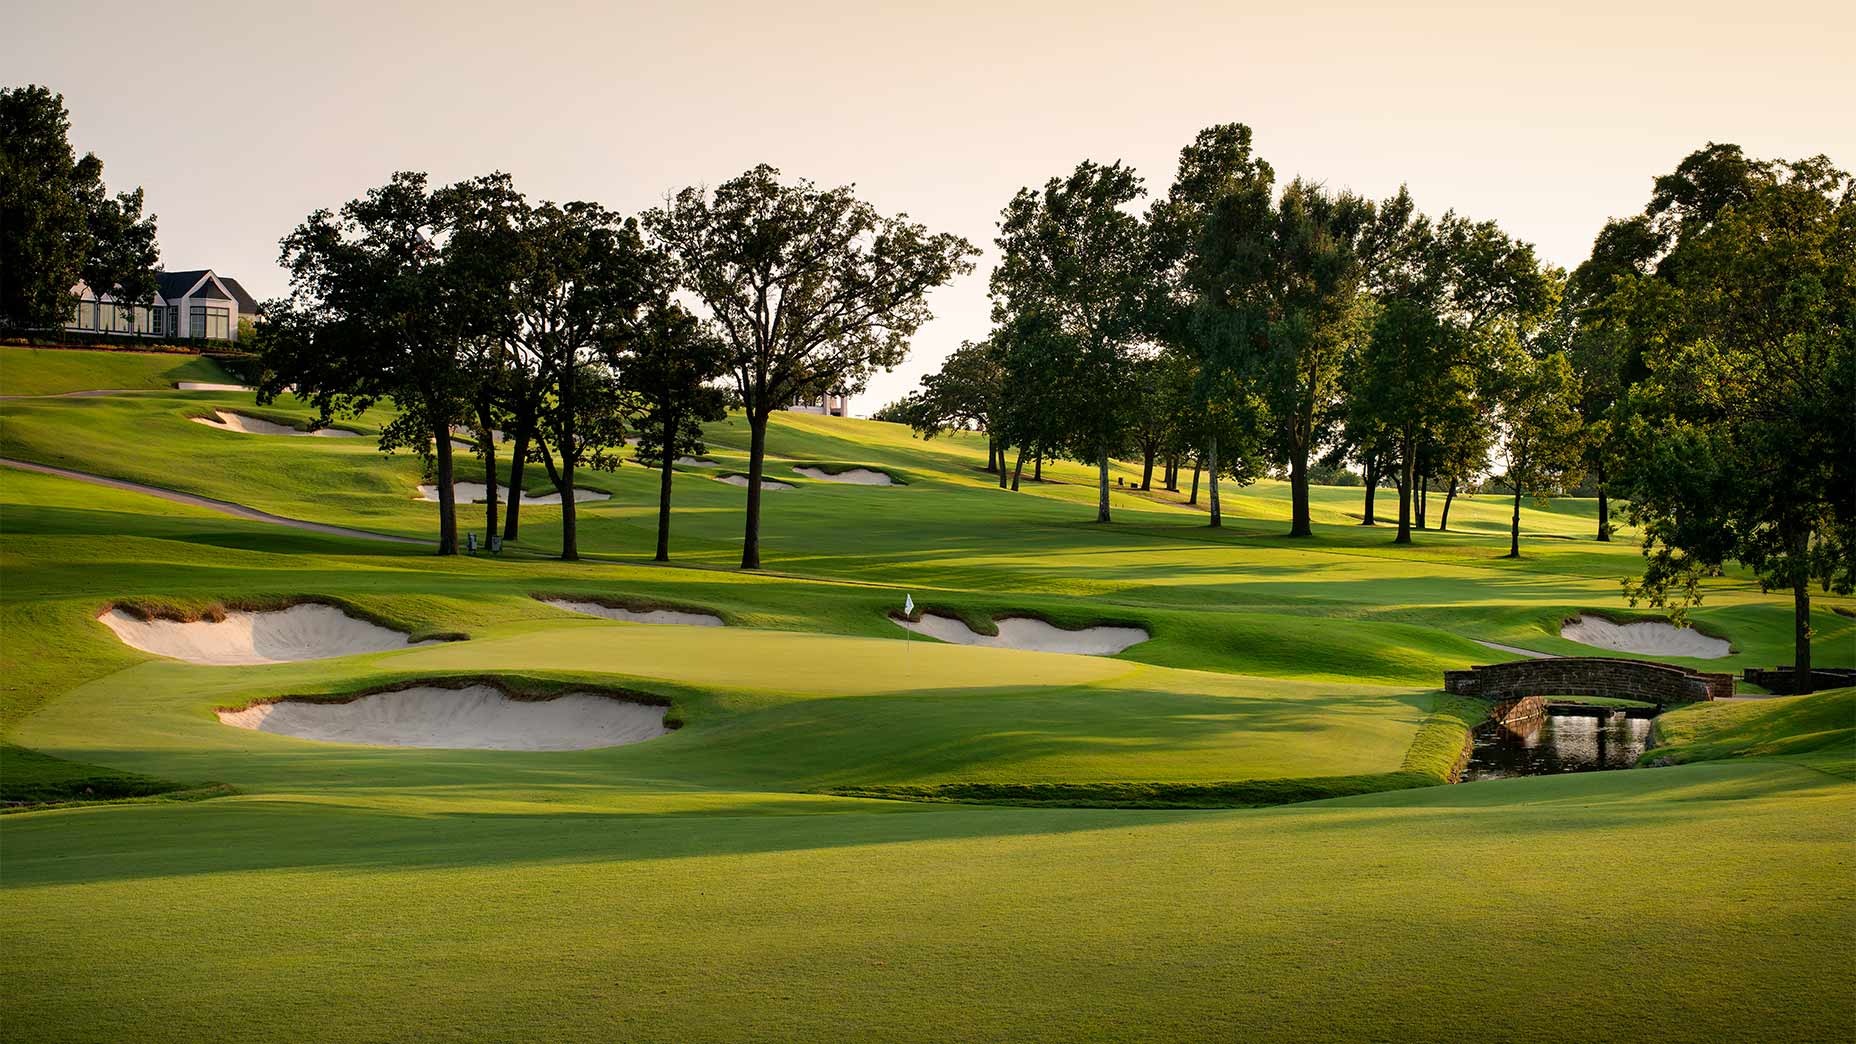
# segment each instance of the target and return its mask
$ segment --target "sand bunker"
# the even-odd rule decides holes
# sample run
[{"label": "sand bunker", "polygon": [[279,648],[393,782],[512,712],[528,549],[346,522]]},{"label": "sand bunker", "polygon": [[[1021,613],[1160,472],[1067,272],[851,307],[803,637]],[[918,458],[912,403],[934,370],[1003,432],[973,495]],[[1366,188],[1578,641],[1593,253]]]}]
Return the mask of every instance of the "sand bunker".
[{"label": "sand bunker", "polygon": [[432,642],[412,642],[400,632],[349,616],[331,605],[303,604],[276,611],[227,611],[223,620],[182,621],[138,618],[116,607],[99,617],[125,644],[153,654],[205,665],[246,665],[301,661],[402,649]]},{"label": "sand bunker", "polygon": [[323,428],[313,431],[305,431],[286,425],[223,410],[214,410],[217,420],[201,417],[191,418],[194,422],[223,430],[246,434],[288,436],[335,437],[360,437],[360,433],[336,428]]},{"label": "sand bunker", "polygon": [[[453,487],[455,500],[459,503],[483,503],[487,498],[488,487],[485,483],[458,482]],[[561,495],[556,492],[542,495],[524,494],[522,503],[540,505],[561,504]],[[577,487],[574,492],[574,502],[599,501],[610,499],[611,494]],[[418,494],[416,499],[433,502],[439,501],[438,485],[432,484],[421,484],[416,487]],[[498,486],[499,502],[507,502],[508,494],[507,487]]]},{"label": "sand bunker", "polygon": [[1621,624],[1596,616],[1579,616],[1565,623],[1560,632],[1562,638],[1585,645],[1616,651],[1646,655],[1712,659],[1729,655],[1733,649],[1728,641],[1704,635],[1692,628],[1679,628],[1664,621],[1644,621]]},{"label": "sand bunker", "polygon": [[553,751],[588,749],[635,743],[666,735],[665,707],[635,703],[591,693],[571,693],[545,700],[517,700],[490,686],[477,685],[459,689],[419,686],[368,695],[342,704],[290,699],[217,714],[221,722],[237,727],[319,741],[424,748]]},{"label": "sand bunker", "polygon": [[1101,626],[1072,630],[1063,629],[1038,619],[1015,617],[1002,618],[995,621],[999,634],[995,636],[980,635],[957,618],[925,613],[919,622],[891,618],[900,627],[951,643],[1035,651],[1101,655],[1114,655],[1151,637],[1144,629],[1132,627]]},{"label": "sand bunker", "polygon": [[176,388],[180,390],[201,391],[218,391],[245,392],[256,391],[252,387],[239,384],[182,381],[176,383]]},{"label": "sand bunker", "polygon": [[875,486],[892,486],[896,484],[890,475],[884,472],[861,468],[854,468],[836,473],[827,472],[821,469],[801,466],[792,470],[806,478],[830,482]]},{"label": "sand bunker", "polygon": [[725,625],[721,618],[713,614],[667,610],[655,610],[639,611],[608,606],[594,602],[552,598],[540,598],[543,603],[566,611],[626,622],[717,627]]},{"label": "sand bunker", "polygon": [[[764,491],[791,490],[798,489],[795,485],[771,479],[761,478],[761,487]],[[748,476],[733,474],[716,477],[719,481],[736,486],[747,487],[750,481]]]}]

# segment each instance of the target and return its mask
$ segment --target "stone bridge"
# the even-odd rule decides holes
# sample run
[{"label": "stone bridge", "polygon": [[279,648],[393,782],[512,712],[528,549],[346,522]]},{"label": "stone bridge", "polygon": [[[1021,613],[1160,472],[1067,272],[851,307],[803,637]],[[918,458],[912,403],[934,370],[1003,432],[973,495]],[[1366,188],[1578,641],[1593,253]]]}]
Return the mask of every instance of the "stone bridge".
[{"label": "stone bridge", "polygon": [[1662,706],[1730,697],[1734,694],[1734,680],[1731,674],[1702,672],[1684,667],[1646,661],[1603,657],[1558,657],[1514,661],[1445,672],[1445,692],[1499,701],[1514,700],[1531,696],[1596,696],[1644,701]]}]

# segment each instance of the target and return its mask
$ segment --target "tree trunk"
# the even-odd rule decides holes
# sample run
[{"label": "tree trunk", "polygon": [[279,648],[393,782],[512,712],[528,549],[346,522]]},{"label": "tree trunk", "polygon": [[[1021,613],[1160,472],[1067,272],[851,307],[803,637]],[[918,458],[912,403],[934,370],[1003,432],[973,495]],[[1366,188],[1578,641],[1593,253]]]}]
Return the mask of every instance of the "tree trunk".
[{"label": "tree trunk", "polygon": [[1007,489],[1011,481],[1011,477],[1005,465],[1006,455],[1009,446],[1001,443],[999,447],[998,458],[998,488]]},{"label": "tree trunk", "polygon": [[676,459],[674,434],[676,430],[676,419],[670,406],[666,404],[660,412],[660,423],[662,431],[662,447],[657,542],[654,560],[660,562],[669,562],[669,538],[673,466]]},{"label": "tree trunk", "polygon": [[1458,489],[1458,480],[1453,478],[1449,485],[1440,520],[1439,531],[1447,531],[1448,519],[1451,506]]},{"label": "tree trunk", "polygon": [[1193,506],[1197,505],[1199,501],[1200,471],[1201,471],[1202,455],[1195,452],[1194,458],[1191,488],[1188,503]]},{"label": "tree trunk", "polygon": [[988,460],[985,471],[990,472],[998,471],[997,459],[998,455],[998,444],[989,434],[988,439]]},{"label": "tree trunk", "polygon": [[1292,519],[1290,537],[1312,537],[1309,499],[1308,454],[1306,447],[1299,447],[1291,452],[1290,475],[1292,498]]},{"label": "tree trunk", "polygon": [[1794,600],[1794,646],[1792,695],[1803,695],[1813,693],[1809,577],[1806,560],[1809,549],[1809,531],[1801,528],[1789,541],[1792,545],[1792,584]]},{"label": "tree trunk", "polygon": [[1009,488],[1014,492],[1019,491],[1021,478],[1026,455],[1026,447],[1022,442],[1018,448]]},{"label": "tree trunk", "polygon": [[578,450],[575,426],[575,398],[573,391],[576,375],[571,369],[561,382],[560,405],[562,412],[562,425],[557,449],[561,457],[560,481],[556,484],[561,497],[562,523],[562,561],[577,561],[577,521],[574,494],[574,472]]},{"label": "tree trunk", "polygon": [[519,509],[523,484],[523,472],[531,434],[532,420],[519,417],[514,433],[514,441],[512,449],[510,490],[514,491],[507,504],[503,533],[503,540],[508,543],[517,539],[519,526]]},{"label": "tree trunk", "polygon": [[1109,470],[1109,454],[1105,441],[1099,451],[1098,466],[1099,481],[1098,514],[1097,521],[1103,523],[1111,522],[1110,513]]},{"label": "tree trunk", "polygon": [[1156,449],[1151,445],[1145,448],[1143,472],[1140,489],[1144,491],[1151,491],[1151,483],[1156,457]]},{"label": "tree trunk", "polygon": [[1166,490],[1172,492],[1179,492],[1178,484],[1181,465],[1179,455],[1175,453],[1168,457],[1165,484]]},{"label": "tree trunk", "polygon": [[1416,480],[1413,446],[1414,439],[1408,435],[1401,439],[1401,453],[1399,491],[1399,519],[1394,544],[1410,544],[1412,540],[1412,496]]},{"label": "tree trunk", "polygon": [[1609,504],[1605,470],[1602,463],[1596,468],[1598,524],[1596,539],[1600,542],[1609,542],[1611,538],[1609,519]]},{"label": "tree trunk", "polygon": [[1521,501],[1523,496],[1521,484],[1517,480],[1514,484],[1514,495],[1511,522],[1511,548],[1509,553],[1506,557],[1519,559],[1520,555],[1519,544]]},{"label": "tree trunk", "polygon": [[1044,457],[1044,447],[1040,444],[1037,448],[1034,461],[1034,472],[1033,481],[1042,482],[1042,465]]},{"label": "tree trunk", "polygon": [[565,561],[578,561],[576,504],[574,494],[574,455],[564,449],[562,453],[560,493],[562,516],[562,544],[561,559]]},{"label": "tree trunk", "polygon": [[764,467],[765,442],[768,416],[750,414],[750,467],[741,569],[760,569],[759,532],[761,497],[761,478]]},{"label": "tree trunk", "polygon": [[1216,437],[1212,436],[1208,441],[1207,463],[1208,477],[1208,500],[1210,515],[1209,526],[1214,527],[1221,527],[1222,523],[1221,507],[1219,491],[1219,468]]},{"label": "tree trunk", "polygon": [[1365,486],[1362,522],[1362,526],[1376,526],[1375,503],[1376,488],[1379,482],[1378,461],[1376,456],[1365,466]]},{"label": "tree trunk", "polygon": [[1423,530],[1427,529],[1428,485],[1429,475],[1418,475],[1415,496],[1415,525],[1418,530]]},{"label": "tree trunk", "polygon": [[458,551],[453,462],[449,426],[445,419],[434,420],[436,464],[436,481],[438,486],[440,519],[439,555],[456,555]]},{"label": "tree trunk", "polygon": [[[497,532],[498,516],[498,493],[499,479],[496,464],[495,444],[491,431],[491,419],[488,403],[479,403],[478,418],[484,454],[486,481],[486,519],[485,542],[487,546],[492,536]],[[512,488],[511,499],[520,499],[520,491]]]}]

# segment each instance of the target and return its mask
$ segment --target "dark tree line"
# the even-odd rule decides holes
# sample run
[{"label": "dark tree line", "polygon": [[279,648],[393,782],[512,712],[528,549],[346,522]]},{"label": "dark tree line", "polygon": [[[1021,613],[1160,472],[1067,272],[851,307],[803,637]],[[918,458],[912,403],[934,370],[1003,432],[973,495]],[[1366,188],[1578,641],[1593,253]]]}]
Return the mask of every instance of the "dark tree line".
[{"label": "dark tree line", "polygon": [[35,85],[0,89],[0,331],[21,332],[60,327],[69,321],[73,308],[72,288],[80,282],[120,305],[146,305],[154,299],[159,258],[154,215],[143,216],[143,190],[109,194],[102,179],[103,163],[93,153],[78,157],[68,141],[69,119],[62,96]]},{"label": "dark tree line", "polygon": [[1182,151],[1173,185],[1142,213],[1143,181],[1125,165],[1090,162],[1015,195],[1000,216],[992,335],[957,351],[917,392],[883,413],[926,434],[964,427],[984,431],[1000,486],[1017,490],[1023,461],[1065,456],[1097,469],[1098,521],[1110,521],[1108,460],[1139,460],[1142,488],[1177,489],[1183,462],[1192,462],[1192,504],[1204,474],[1210,525],[1221,525],[1220,483],[1280,473],[1290,485],[1289,537],[1312,538],[1308,490],[1315,471],[1350,466],[1363,476],[1362,525],[1376,526],[1379,488],[1396,490],[1398,544],[1431,527],[1445,531],[1457,496],[1492,485],[1512,497],[1509,556],[1521,556],[1521,501],[1564,491],[1589,478],[1599,501],[1595,539],[1610,540],[1614,498],[1645,535],[1646,570],[1629,595],[1677,610],[1699,597],[1699,580],[1734,558],[1795,598],[1800,692],[1808,682],[1810,583],[1846,593],[1856,581],[1856,423],[1856,274],[1856,191],[1849,176],[1822,157],[1790,163],[1750,160],[1735,146],[1708,146],[1659,179],[1644,213],[1606,225],[1587,260],[1569,274],[1546,264],[1493,222],[1422,213],[1405,190],[1377,203],[1299,177],[1280,185],[1241,123],[1209,127]]},{"label": "dark tree line", "polygon": [[[542,466],[561,503],[563,560],[578,558],[576,495],[584,471],[616,469],[627,440],[661,471],[656,558],[668,560],[672,476],[677,458],[704,452],[701,423],[722,417],[726,379],[749,419],[753,439],[742,567],[759,567],[759,504],[767,422],[773,410],[809,393],[858,387],[874,369],[899,363],[915,330],[928,319],[925,294],[969,266],[970,245],[898,217],[884,217],[847,190],[783,183],[774,169],[762,165],[712,191],[685,189],[638,221],[589,202],[530,203],[502,173],[433,188],[422,174],[406,172],[335,211],[318,210],[282,241],[282,261],[290,274],[290,295],[267,305],[258,340],[265,369],[259,399],[291,394],[318,407],[325,421],[390,400],[398,411],[381,435],[382,450],[410,450],[426,460],[438,486],[441,555],[458,551],[454,436],[463,431],[482,465],[487,494],[485,533],[518,538],[525,470]],[[508,503],[499,513],[499,431],[509,445]],[[679,302],[687,295],[704,310],[696,314]]]}]

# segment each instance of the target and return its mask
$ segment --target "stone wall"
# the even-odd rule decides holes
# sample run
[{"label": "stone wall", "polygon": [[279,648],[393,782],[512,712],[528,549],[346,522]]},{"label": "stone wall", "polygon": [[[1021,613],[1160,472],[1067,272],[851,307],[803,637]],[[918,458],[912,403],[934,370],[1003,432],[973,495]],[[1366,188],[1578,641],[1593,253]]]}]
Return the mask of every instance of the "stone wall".
[{"label": "stone wall", "polygon": [[1661,663],[1603,657],[1558,657],[1522,660],[1445,672],[1445,692],[1497,701],[1514,700],[1529,696],[1576,695],[1631,699],[1662,705],[1696,702],[1733,696],[1734,679],[1730,674],[1708,673]]},{"label": "stone wall", "polygon": [[[1790,695],[1793,690],[1793,670],[1791,666],[1780,666],[1772,669],[1747,668],[1743,672],[1743,679],[1750,684],[1759,686],[1775,694]],[[1856,685],[1856,669],[1838,668],[1814,668],[1811,673],[1811,681],[1814,691]]]}]

